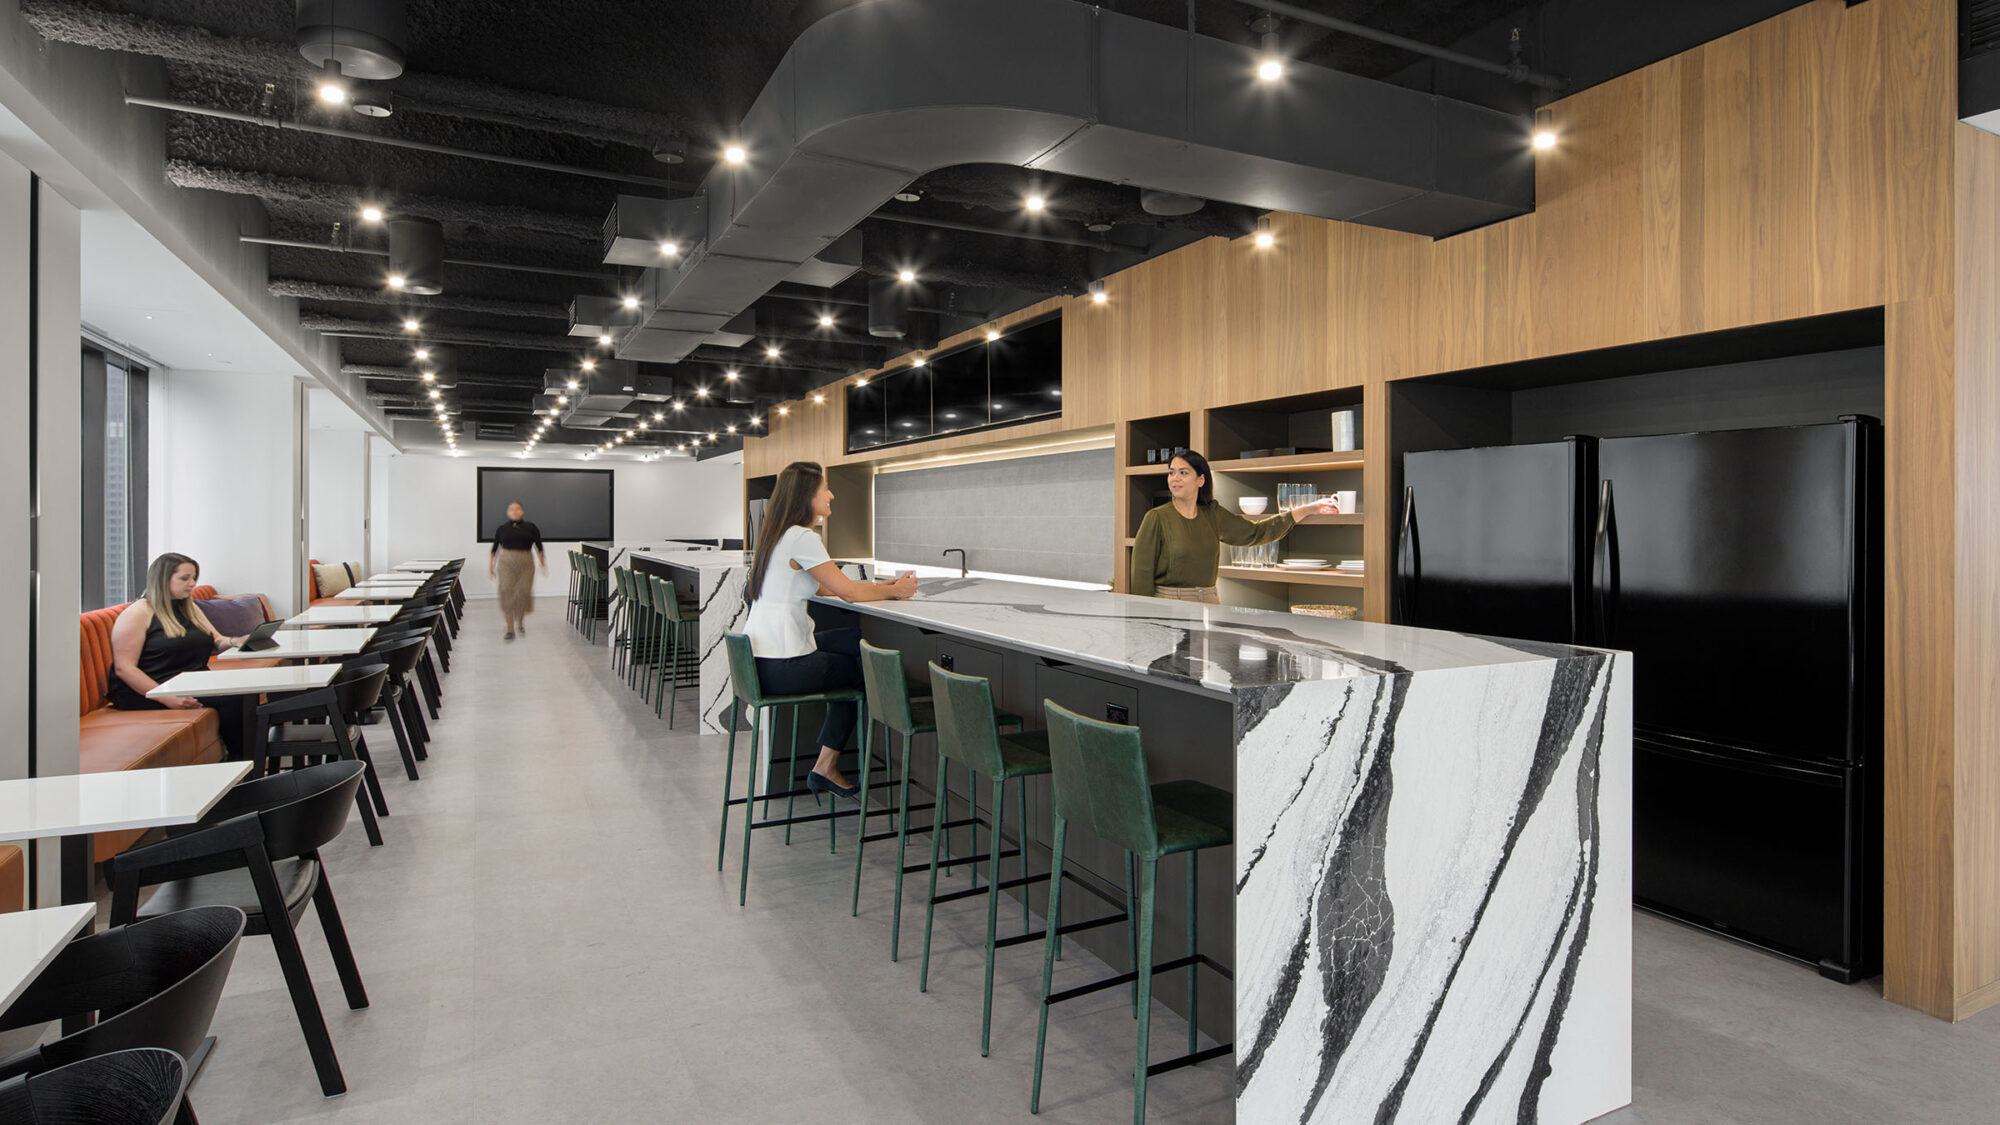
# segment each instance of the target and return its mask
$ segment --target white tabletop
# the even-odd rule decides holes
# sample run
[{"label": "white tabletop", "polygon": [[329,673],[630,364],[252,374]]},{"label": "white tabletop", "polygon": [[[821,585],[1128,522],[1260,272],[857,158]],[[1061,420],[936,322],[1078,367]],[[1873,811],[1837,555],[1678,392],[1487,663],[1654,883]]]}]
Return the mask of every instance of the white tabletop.
[{"label": "white tabletop", "polygon": [[16,841],[95,832],[148,828],[191,823],[205,815],[228,790],[250,770],[251,762],[241,761],[0,781],[0,841]]},{"label": "white tabletop", "polygon": [[388,605],[321,605],[314,606],[286,620],[286,628],[331,625],[359,625],[382,624],[392,620],[401,611],[400,607]]},{"label": "white tabletop", "polygon": [[308,630],[279,630],[269,638],[277,647],[258,650],[231,648],[217,655],[219,659],[296,659],[353,655],[360,652],[378,631],[372,627]]},{"label": "white tabletop", "polygon": [[197,696],[253,695],[268,692],[303,691],[326,686],[341,669],[333,663],[256,668],[238,668],[201,670],[177,674],[148,693],[149,698],[164,696]]},{"label": "white tabletop", "polygon": [[79,903],[71,905],[24,911],[0,915],[0,1011],[11,1005],[95,915],[95,903]]},{"label": "white tabletop", "polygon": [[416,587],[408,585],[361,585],[351,587],[336,594],[334,598],[352,601],[399,601],[408,600],[416,595]]},{"label": "white tabletop", "polygon": [[401,571],[412,570],[431,572],[448,565],[451,560],[412,560],[397,564],[390,569]]},{"label": "white tabletop", "polygon": [[427,575],[413,572],[392,571],[369,576],[361,585],[419,585],[429,580]]}]

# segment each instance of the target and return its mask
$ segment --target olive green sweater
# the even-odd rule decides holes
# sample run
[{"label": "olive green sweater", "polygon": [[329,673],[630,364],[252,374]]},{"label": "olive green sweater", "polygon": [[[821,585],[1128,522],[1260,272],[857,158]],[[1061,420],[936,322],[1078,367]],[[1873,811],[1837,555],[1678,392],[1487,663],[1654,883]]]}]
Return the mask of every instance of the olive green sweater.
[{"label": "olive green sweater", "polygon": [[1129,593],[1151,596],[1157,586],[1186,587],[1208,587],[1217,582],[1221,544],[1243,547],[1261,545],[1282,538],[1296,526],[1290,513],[1255,522],[1214,503],[1198,508],[1194,519],[1182,518],[1171,501],[1149,510],[1142,520],[1133,549],[1129,579]]}]

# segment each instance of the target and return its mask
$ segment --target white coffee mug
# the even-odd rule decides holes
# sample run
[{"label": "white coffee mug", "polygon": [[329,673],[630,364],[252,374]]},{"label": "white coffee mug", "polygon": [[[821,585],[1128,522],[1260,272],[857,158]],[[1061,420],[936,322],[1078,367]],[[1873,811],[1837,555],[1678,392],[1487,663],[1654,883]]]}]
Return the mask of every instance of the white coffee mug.
[{"label": "white coffee mug", "polygon": [[1342,491],[1336,491],[1333,495],[1336,505],[1342,514],[1352,514],[1358,511],[1358,492],[1353,490],[1346,490]]}]

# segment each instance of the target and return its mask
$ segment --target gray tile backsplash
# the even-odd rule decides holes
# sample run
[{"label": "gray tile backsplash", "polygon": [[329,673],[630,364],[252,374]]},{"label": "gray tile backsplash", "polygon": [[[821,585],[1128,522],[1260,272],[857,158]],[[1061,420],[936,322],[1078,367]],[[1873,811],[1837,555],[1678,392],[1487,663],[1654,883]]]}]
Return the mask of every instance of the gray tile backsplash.
[{"label": "gray tile backsplash", "polygon": [[885,561],[922,565],[951,565],[941,554],[947,548],[965,548],[971,569],[1066,580],[1109,583],[1112,579],[1114,451],[1102,449],[968,465],[958,465],[879,475],[874,480],[875,556]]}]

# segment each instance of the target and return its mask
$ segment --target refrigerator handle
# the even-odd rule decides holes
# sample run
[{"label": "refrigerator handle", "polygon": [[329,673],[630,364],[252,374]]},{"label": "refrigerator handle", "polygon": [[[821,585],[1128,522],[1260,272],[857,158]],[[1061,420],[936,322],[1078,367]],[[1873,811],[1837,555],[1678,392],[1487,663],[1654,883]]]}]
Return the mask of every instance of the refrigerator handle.
[{"label": "refrigerator handle", "polygon": [[1406,486],[1397,548],[1392,621],[1399,624],[1415,624],[1414,617],[1417,606],[1417,587],[1421,572],[1419,539],[1414,510],[1414,490]]},{"label": "refrigerator handle", "polygon": [[1617,538],[1613,500],[1612,481],[1601,480],[1597,522],[1593,538],[1592,573],[1593,607],[1599,644],[1609,643],[1613,633],[1613,610],[1619,587]]}]

